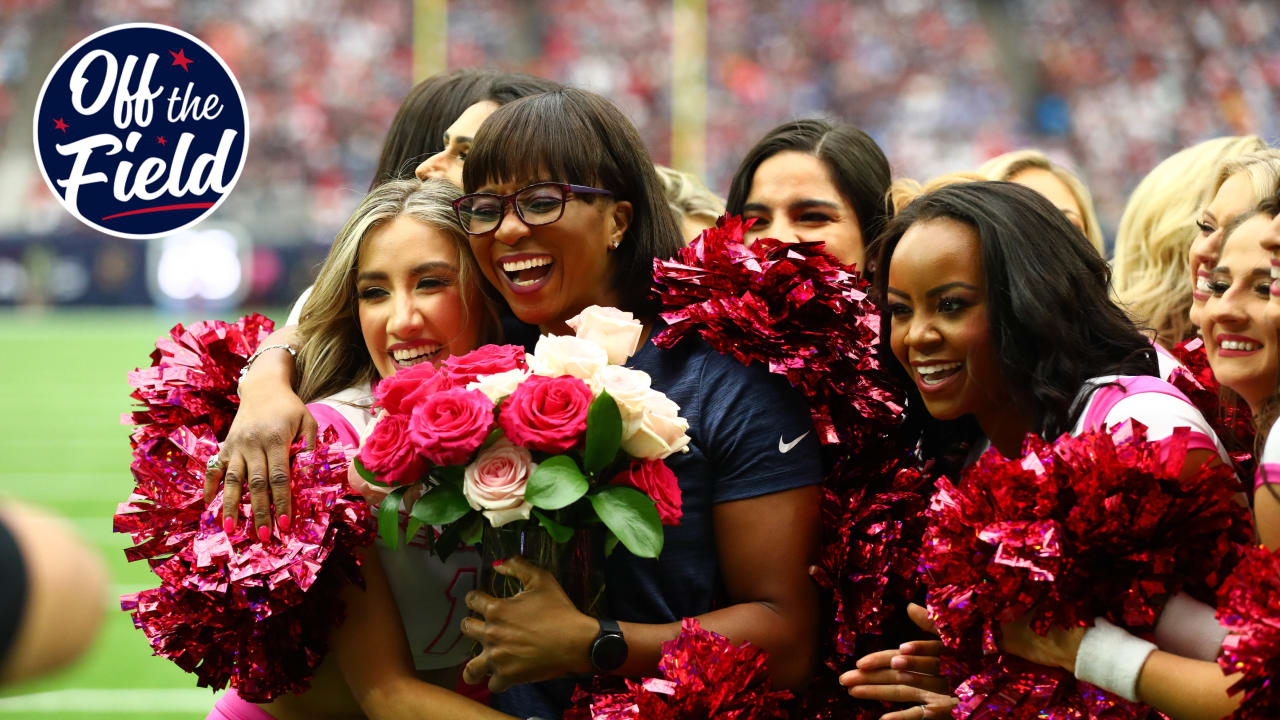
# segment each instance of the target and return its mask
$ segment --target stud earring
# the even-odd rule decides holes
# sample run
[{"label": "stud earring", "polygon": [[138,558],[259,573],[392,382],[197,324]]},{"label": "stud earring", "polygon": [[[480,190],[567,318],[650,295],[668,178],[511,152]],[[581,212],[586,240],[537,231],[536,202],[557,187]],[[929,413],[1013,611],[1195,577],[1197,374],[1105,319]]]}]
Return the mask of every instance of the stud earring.
[{"label": "stud earring", "polygon": [[620,240],[614,239],[616,240],[611,241],[609,246],[610,250],[616,250],[620,245]]}]

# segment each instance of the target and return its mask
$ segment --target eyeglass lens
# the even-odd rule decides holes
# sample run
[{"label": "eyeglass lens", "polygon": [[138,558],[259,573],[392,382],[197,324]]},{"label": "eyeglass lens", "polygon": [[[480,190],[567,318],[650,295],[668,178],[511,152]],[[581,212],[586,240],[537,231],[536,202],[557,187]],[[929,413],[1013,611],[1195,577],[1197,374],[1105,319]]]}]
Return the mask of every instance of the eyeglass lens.
[{"label": "eyeglass lens", "polygon": [[[536,185],[524,189],[517,193],[514,199],[518,215],[524,223],[534,226],[548,224],[559,219],[565,201],[563,188],[558,185]],[[487,232],[497,227],[501,222],[505,209],[505,201],[499,196],[479,196],[468,198],[459,208],[463,217],[468,221],[469,232],[476,234]]]}]

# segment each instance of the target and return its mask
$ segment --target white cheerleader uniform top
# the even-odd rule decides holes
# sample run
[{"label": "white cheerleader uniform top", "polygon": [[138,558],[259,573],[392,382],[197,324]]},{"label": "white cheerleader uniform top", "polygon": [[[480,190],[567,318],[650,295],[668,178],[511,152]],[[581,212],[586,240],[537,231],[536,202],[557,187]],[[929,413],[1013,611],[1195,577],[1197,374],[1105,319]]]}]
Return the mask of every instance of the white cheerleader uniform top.
[{"label": "white cheerleader uniform top", "polygon": [[[425,533],[432,529],[424,527],[412,543],[399,545],[396,550],[389,550],[379,539],[375,542],[402,620],[416,670],[429,670],[454,667],[464,664],[472,655],[473,644],[461,634],[460,621],[469,614],[463,598],[478,585],[479,553],[474,547],[461,547],[444,562],[430,552],[425,542]],[[371,388],[367,385],[347,389],[308,405],[320,428],[332,427],[338,432],[340,440],[351,447],[354,453],[373,418]],[[402,504],[401,514],[408,515]]]}]

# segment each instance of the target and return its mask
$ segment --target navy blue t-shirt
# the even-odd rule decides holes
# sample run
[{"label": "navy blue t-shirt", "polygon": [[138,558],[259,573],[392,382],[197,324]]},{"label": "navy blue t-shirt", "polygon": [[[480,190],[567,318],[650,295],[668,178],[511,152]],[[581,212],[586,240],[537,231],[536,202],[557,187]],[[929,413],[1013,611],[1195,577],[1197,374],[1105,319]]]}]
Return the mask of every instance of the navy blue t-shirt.
[{"label": "navy blue t-shirt", "polygon": [[[658,559],[637,558],[619,545],[606,563],[606,593],[613,620],[652,624],[673,623],[729,605],[721,575],[712,512],[714,505],[821,483],[823,476],[819,445],[806,402],[784,379],[759,366],[745,367],[735,359],[721,355],[700,339],[689,339],[666,351],[647,341],[626,365],[650,374],[652,385],[681,407],[681,416],[689,421],[690,452],[670,455],[665,461],[680,481],[683,516],[679,525],[666,527],[663,551]],[[495,698],[494,707],[520,717],[559,718],[567,705],[575,681],[564,680],[517,686]]]}]

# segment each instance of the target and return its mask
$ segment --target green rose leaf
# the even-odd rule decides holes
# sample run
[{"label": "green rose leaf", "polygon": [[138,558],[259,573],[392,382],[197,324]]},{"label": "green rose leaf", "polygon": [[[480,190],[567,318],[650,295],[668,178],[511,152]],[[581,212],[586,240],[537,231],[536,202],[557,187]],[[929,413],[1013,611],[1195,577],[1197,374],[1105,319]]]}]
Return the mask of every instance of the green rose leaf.
[{"label": "green rose leaf", "polygon": [[587,472],[593,474],[598,473],[613,461],[621,446],[622,432],[622,418],[616,402],[607,392],[603,391],[589,406],[588,412],[584,459]]},{"label": "green rose leaf", "polygon": [[459,520],[472,510],[461,490],[452,484],[445,483],[429,490],[415,503],[410,513],[410,517],[424,524],[443,525]]},{"label": "green rose leaf", "polygon": [[[483,517],[480,512],[474,512],[471,516],[450,527],[453,528],[459,528],[459,537],[461,542],[467,545],[479,545],[482,541],[484,526]],[[446,559],[442,555],[442,559]]]},{"label": "green rose leaf", "polygon": [[568,506],[582,497],[589,488],[588,481],[571,457],[564,455],[558,455],[549,458],[538,465],[528,480],[525,490],[525,500],[536,507],[548,510],[555,510]]},{"label": "green rose leaf", "polygon": [[659,515],[652,499],[636,489],[622,486],[610,486],[588,495],[588,499],[602,521],[630,552],[639,557],[656,558],[662,550],[664,537]]},{"label": "green rose leaf", "polygon": [[380,536],[389,549],[394,550],[398,546],[399,536],[399,509],[401,501],[409,487],[400,487],[390,492],[383,500],[377,512],[378,527]]},{"label": "green rose leaf", "polygon": [[477,452],[481,452],[487,449],[493,445],[505,435],[501,428],[494,428],[487,436]]},{"label": "green rose leaf", "polygon": [[367,482],[373,485],[383,487],[390,487],[390,485],[379,480],[374,473],[367,468],[361,461],[358,455],[353,458],[354,466],[359,476]]},{"label": "green rose leaf", "polygon": [[448,484],[460,489],[464,480],[465,466],[461,465],[451,465],[437,468],[433,474],[439,479],[442,485]]},{"label": "green rose leaf", "polygon": [[605,557],[610,557],[619,542],[618,537],[610,532],[608,533],[604,543],[604,551]]},{"label": "green rose leaf", "polygon": [[572,539],[574,531],[573,529],[554,520],[539,510],[535,508],[532,511],[533,515],[538,519],[539,523],[547,532],[550,537],[556,542],[562,544],[568,543]]}]

